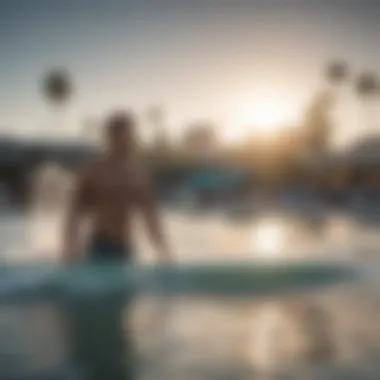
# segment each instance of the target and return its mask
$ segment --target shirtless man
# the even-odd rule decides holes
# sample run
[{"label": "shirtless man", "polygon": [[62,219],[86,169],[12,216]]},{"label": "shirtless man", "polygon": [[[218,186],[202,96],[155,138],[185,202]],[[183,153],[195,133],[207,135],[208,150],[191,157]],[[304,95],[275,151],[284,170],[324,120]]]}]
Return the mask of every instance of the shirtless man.
[{"label": "shirtless man", "polygon": [[161,228],[161,223],[154,202],[147,176],[137,162],[135,151],[135,121],[131,115],[119,111],[109,117],[105,125],[105,141],[107,150],[103,156],[86,167],[79,175],[75,183],[73,197],[69,210],[64,239],[64,261],[69,264],[81,258],[78,235],[79,229],[84,217],[90,216],[92,224],[87,250],[87,260],[123,260],[129,262],[133,257],[133,250],[131,234],[131,224],[132,214],[136,211],[140,212],[143,216],[152,241],[157,251],[160,261],[170,261],[171,259]]}]

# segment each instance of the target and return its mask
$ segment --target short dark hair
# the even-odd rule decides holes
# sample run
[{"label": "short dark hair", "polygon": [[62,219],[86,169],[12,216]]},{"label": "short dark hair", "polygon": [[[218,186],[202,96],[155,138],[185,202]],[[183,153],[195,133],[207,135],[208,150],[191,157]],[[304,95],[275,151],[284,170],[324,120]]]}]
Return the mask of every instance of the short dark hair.
[{"label": "short dark hair", "polygon": [[134,116],[130,113],[123,111],[116,111],[109,115],[107,119],[106,120],[105,127],[107,135],[108,134],[112,134],[120,132],[124,130],[130,130],[134,128],[135,124],[135,120]]}]

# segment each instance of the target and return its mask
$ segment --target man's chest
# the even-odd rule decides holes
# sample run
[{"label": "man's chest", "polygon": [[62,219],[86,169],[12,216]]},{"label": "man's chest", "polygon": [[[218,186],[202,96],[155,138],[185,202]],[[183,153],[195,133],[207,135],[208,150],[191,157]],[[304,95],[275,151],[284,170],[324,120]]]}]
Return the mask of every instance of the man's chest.
[{"label": "man's chest", "polygon": [[129,198],[136,189],[136,181],[134,178],[133,174],[125,170],[108,170],[100,173],[94,180],[93,188],[95,197],[103,200],[107,200],[110,202],[124,200]]}]

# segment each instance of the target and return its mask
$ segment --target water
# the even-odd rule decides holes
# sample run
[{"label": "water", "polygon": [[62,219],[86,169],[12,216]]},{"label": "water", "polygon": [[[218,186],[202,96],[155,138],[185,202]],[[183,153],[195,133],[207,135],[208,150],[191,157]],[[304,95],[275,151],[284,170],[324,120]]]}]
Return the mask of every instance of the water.
[{"label": "water", "polygon": [[[159,293],[150,297],[129,297],[122,299],[90,299],[63,305],[45,302],[4,305],[0,309],[0,379],[79,379],[83,378],[102,379],[285,379],[378,379],[380,375],[380,293],[375,277],[361,283],[335,287],[318,292],[269,298],[220,300],[212,298],[179,297],[171,298]],[[380,241],[377,215],[373,212],[345,211],[337,212],[319,207],[303,209],[299,207],[296,212],[278,208],[272,211],[258,210],[241,216],[230,210],[215,210],[201,216],[189,211],[165,211],[164,215],[177,257],[181,262],[227,260],[269,260],[324,257],[345,259],[375,267],[379,265],[378,249]],[[46,259],[57,260],[60,219],[53,215],[35,213],[28,217],[8,211],[0,220],[0,234],[4,261]],[[140,261],[150,261],[153,257],[140,226],[136,224]]]}]

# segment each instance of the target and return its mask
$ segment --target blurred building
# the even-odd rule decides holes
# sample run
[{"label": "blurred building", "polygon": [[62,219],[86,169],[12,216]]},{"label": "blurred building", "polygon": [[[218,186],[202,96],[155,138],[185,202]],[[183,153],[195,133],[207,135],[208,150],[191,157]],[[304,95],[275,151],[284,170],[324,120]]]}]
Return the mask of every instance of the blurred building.
[{"label": "blurred building", "polygon": [[211,123],[205,122],[200,122],[194,124],[189,127],[182,138],[181,147],[185,152],[191,155],[198,156],[206,157],[211,156],[215,153],[218,147],[217,135],[214,127]]},{"label": "blurred building", "polygon": [[333,185],[339,182],[342,187],[348,187],[364,185],[380,187],[380,136],[370,136],[354,144],[346,150],[338,153],[334,152],[330,152],[323,156],[317,156],[311,157],[305,164],[310,170],[310,174],[315,177],[319,178],[329,184]]},{"label": "blurred building", "polygon": [[23,202],[26,199],[34,177],[34,173],[40,168],[49,163],[55,163],[69,170],[73,170],[90,158],[96,155],[96,150],[94,146],[88,144],[68,141],[56,141],[36,140],[5,137],[0,138],[0,181],[2,185],[7,187],[14,200]]}]

